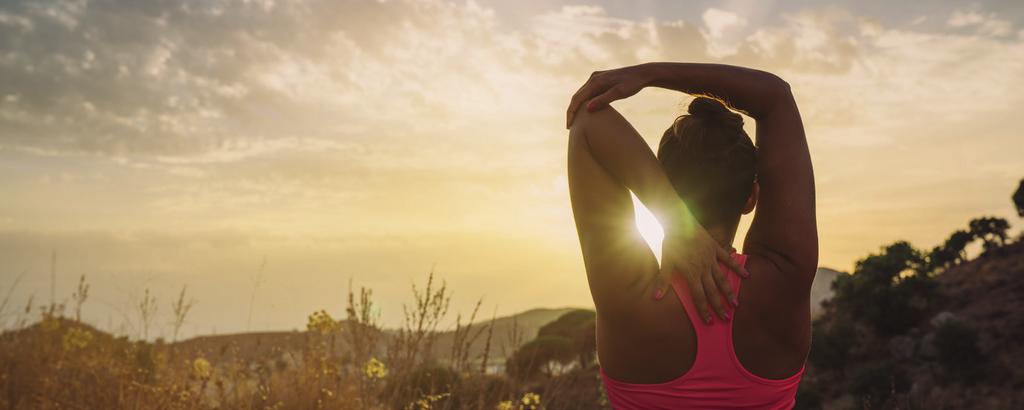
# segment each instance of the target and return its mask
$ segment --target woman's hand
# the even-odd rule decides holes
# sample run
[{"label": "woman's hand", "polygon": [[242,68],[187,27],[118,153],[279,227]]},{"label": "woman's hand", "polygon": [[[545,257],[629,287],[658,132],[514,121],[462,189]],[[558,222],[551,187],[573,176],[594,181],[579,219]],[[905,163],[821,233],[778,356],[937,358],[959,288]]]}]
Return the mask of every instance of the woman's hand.
[{"label": "woman's hand", "polygon": [[613,101],[626,98],[634,95],[649,84],[651,76],[645,65],[638,65],[609,70],[593,72],[587,82],[573,95],[568,108],[566,127],[570,128],[576,113],[584,103],[589,111],[595,111],[605,107]]},{"label": "woman's hand", "polygon": [[672,227],[667,231],[663,241],[661,266],[659,280],[664,282],[657,285],[659,299],[664,292],[663,286],[671,281],[673,275],[680,275],[686,280],[699,315],[707,323],[711,322],[710,306],[722,320],[727,320],[731,317],[721,302],[723,298],[738,307],[738,300],[731,286],[723,273],[719,268],[720,261],[744,278],[749,277],[749,273],[732,258],[729,252],[722,248],[720,244],[712,238],[700,224],[694,221],[688,225]]}]

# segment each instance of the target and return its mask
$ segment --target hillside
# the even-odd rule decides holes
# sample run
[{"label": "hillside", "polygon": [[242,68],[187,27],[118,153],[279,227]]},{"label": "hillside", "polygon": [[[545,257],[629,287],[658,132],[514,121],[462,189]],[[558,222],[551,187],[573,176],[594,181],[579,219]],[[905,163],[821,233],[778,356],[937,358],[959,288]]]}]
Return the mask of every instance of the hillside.
[{"label": "hillside", "polygon": [[[258,332],[203,336],[199,336],[171,344],[167,347],[187,357],[215,357],[221,359],[252,361],[278,356],[280,352],[297,351],[305,345],[307,336],[305,331],[280,331],[276,332]],[[540,328],[574,308],[538,308],[512,315],[494,318],[494,326],[492,355],[504,356],[503,352],[510,354],[517,346],[511,346],[511,339],[514,328],[521,335],[518,339],[520,344],[533,339]],[[450,353],[454,336],[453,331],[449,330],[440,333],[437,337],[434,351],[436,356],[445,361]],[[481,334],[477,342],[470,346],[470,357],[477,357],[482,353],[485,334]],[[477,321],[471,328],[470,334],[477,333],[481,328],[490,324],[490,319]],[[338,337],[335,346],[340,349],[345,349],[345,337]],[[386,329],[385,335],[393,332]]]},{"label": "hillside", "polygon": [[[1020,341],[1024,335],[1024,251],[1024,242],[1019,241],[992,250],[974,259],[949,268],[934,275],[935,296],[929,301],[912,301],[912,305],[921,306],[927,302],[924,319],[903,332],[886,336],[871,328],[872,323],[849,322],[843,307],[826,305],[826,312],[815,324],[815,341],[797,408],[904,408],[969,409],[1024,408],[1024,346]],[[888,311],[890,317],[898,316],[901,312]]]}]

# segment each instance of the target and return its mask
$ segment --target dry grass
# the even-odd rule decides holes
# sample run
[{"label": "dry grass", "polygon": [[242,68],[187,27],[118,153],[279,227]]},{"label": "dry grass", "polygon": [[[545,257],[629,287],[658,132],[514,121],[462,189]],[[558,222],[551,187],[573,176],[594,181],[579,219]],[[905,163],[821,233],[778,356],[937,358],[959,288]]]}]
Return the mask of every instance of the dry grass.
[{"label": "dry grass", "polygon": [[[441,329],[449,314],[450,290],[430,272],[423,287],[413,285],[413,300],[402,307],[406,317],[400,329],[386,330],[379,325],[372,290],[349,288],[345,318],[335,318],[323,310],[310,314],[305,332],[237,335],[233,342],[211,345],[200,338],[172,344],[146,341],[151,325],[158,323],[158,303],[147,290],[135,305],[136,339],[108,334],[80,321],[81,306],[87,302],[89,286],[83,276],[72,299],[72,316],[66,316],[64,305],[52,304],[35,309],[30,301],[12,328],[0,334],[0,407],[11,409],[183,409],[187,408],[264,409],[444,409],[483,408],[496,409],[587,408],[604,407],[596,368],[578,370],[540,380],[520,381],[487,370],[503,360],[492,342],[508,338],[500,349],[506,357],[522,342],[522,333],[515,327],[506,335],[494,335],[494,321],[474,325],[482,300],[468,317],[456,314],[455,329]],[[167,313],[175,340],[193,304],[184,287]],[[448,331],[454,343],[439,350],[437,343],[442,332]]]}]

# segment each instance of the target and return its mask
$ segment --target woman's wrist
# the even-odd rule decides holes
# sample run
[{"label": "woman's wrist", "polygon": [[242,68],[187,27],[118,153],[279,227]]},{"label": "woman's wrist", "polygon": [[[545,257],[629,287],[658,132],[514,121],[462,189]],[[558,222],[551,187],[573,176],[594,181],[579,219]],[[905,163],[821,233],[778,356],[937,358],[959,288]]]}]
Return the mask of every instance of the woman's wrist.
[{"label": "woman's wrist", "polygon": [[662,81],[665,74],[664,71],[664,63],[651,62],[647,63],[644,63],[634,66],[642,82],[644,87],[656,86]]}]

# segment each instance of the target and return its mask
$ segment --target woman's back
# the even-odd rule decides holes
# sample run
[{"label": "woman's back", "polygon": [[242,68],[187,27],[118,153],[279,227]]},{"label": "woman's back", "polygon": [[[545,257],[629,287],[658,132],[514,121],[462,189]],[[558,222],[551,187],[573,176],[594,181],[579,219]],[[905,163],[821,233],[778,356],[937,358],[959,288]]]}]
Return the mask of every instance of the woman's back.
[{"label": "woman's back", "polygon": [[[682,408],[725,409],[738,408],[787,409],[793,407],[795,394],[802,375],[807,343],[774,340],[759,344],[769,339],[776,339],[787,332],[773,332],[769,330],[783,324],[778,320],[767,326],[762,321],[766,315],[777,319],[777,314],[759,314],[762,308],[775,306],[779,303],[764,305],[757,301],[757,284],[747,283],[742,286],[751,292],[741,292],[741,278],[723,264],[721,268],[727,272],[727,279],[739,295],[741,308],[729,307],[730,320],[719,320],[706,324],[698,317],[686,282],[680,279],[672,282],[674,293],[684,311],[675,318],[664,318],[663,327],[691,327],[694,343],[679,340],[676,347],[668,340],[666,354],[674,357],[673,351],[692,356],[689,366],[675,369],[679,375],[670,380],[658,383],[631,383],[609,375],[615,369],[602,368],[602,376],[610,403],[617,409],[667,409]],[[744,350],[743,355],[759,363],[757,369],[749,369],[740,358],[740,349]],[[746,265],[748,256],[734,253],[733,258],[741,265]],[[762,280],[761,284],[770,285],[771,280]],[[649,369],[654,360],[643,365]],[[757,271],[754,277],[763,278]],[[672,360],[665,363],[672,368]],[[756,360],[766,356],[769,360]],[[749,293],[755,297],[745,297]],[[801,322],[797,319],[788,322]]]}]

